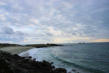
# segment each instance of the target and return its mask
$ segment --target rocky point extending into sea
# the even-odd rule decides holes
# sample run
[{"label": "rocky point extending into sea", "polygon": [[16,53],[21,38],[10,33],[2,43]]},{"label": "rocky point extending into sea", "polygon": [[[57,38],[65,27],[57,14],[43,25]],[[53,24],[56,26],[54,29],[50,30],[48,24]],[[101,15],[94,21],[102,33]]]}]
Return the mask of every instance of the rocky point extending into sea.
[{"label": "rocky point extending into sea", "polygon": [[42,62],[38,61],[35,61],[37,60],[30,58],[32,57],[22,57],[16,54],[12,55],[12,54],[6,52],[0,51],[0,73],[67,73],[66,69],[62,68],[55,68],[55,66],[51,65],[53,64],[46,61],[40,61]]}]

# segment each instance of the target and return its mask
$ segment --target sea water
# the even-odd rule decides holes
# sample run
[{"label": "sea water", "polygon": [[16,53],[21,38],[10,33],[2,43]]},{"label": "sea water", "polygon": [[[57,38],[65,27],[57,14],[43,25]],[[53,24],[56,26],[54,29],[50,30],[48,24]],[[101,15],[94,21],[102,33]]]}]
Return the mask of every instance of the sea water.
[{"label": "sea water", "polygon": [[[65,68],[69,71],[71,71],[73,69],[77,70],[77,72],[82,73],[109,73],[109,43],[82,43],[78,44],[68,44],[64,46],[53,47],[47,48],[34,48],[32,49],[27,51],[20,54],[18,54],[22,56],[26,55],[31,56],[37,60],[39,61],[46,60],[50,62],[54,62],[54,64],[56,67],[60,67]],[[71,72],[74,73],[76,72]]]}]

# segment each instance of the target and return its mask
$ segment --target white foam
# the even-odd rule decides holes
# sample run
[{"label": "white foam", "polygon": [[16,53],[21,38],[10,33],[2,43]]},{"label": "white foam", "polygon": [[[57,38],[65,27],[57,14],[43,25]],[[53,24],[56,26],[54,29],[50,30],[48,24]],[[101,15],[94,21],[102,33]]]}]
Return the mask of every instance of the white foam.
[{"label": "white foam", "polygon": [[[65,64],[60,61],[57,60],[51,56],[51,52],[49,48],[33,48],[29,50],[21,53],[20,52],[19,56],[28,57],[26,56],[31,56],[32,58],[36,58],[37,61],[40,61],[45,60],[50,62],[54,62],[54,64],[56,67],[60,67],[60,66],[67,69],[69,71],[72,69],[67,66],[65,66]],[[70,72],[73,73],[75,72]]]},{"label": "white foam", "polygon": [[43,48],[33,48],[25,52],[20,53],[19,56],[28,57],[26,56],[31,56],[32,58],[36,58],[38,60],[36,61],[41,61],[48,57],[48,54],[45,52],[49,49]]}]

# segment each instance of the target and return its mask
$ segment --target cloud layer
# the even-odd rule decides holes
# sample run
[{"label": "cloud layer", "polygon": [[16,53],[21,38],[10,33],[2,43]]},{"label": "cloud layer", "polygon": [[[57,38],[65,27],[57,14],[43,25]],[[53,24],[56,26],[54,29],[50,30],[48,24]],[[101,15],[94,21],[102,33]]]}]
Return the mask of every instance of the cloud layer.
[{"label": "cloud layer", "polygon": [[109,38],[109,34],[108,30],[109,26],[109,20],[108,22],[109,16],[109,1],[107,0],[0,0],[0,42],[8,42],[24,44],[25,43],[63,43],[82,42],[99,41],[99,39],[108,40]]}]

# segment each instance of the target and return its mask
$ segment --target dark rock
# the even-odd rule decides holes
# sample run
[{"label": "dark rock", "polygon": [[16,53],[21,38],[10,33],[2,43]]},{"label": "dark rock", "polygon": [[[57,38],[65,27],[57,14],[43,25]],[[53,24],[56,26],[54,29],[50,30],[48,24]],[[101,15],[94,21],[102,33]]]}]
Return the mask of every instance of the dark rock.
[{"label": "dark rock", "polygon": [[11,54],[6,52],[0,51],[0,73],[67,73],[67,71],[65,69],[61,68],[56,68],[52,65],[53,64],[46,61],[42,61],[42,62],[34,60],[30,57],[21,57],[16,54],[15,55],[11,55]]},{"label": "dark rock", "polygon": [[72,71],[76,72],[75,68],[74,70],[73,68]]},{"label": "dark rock", "polygon": [[56,73],[67,73],[66,69],[60,68],[58,68],[53,71]]}]

